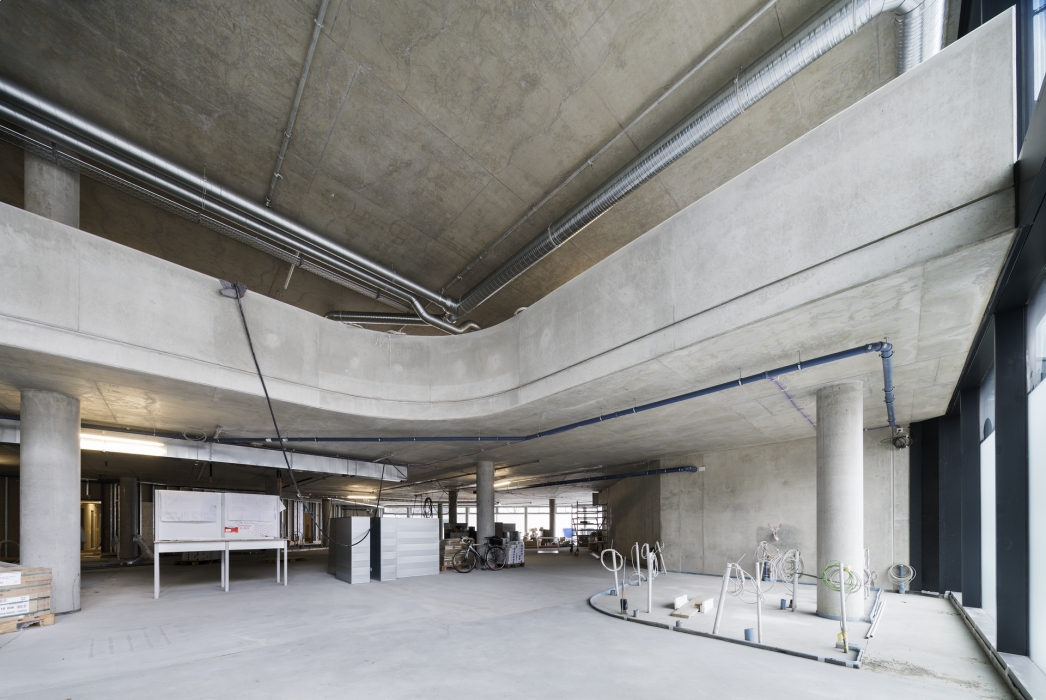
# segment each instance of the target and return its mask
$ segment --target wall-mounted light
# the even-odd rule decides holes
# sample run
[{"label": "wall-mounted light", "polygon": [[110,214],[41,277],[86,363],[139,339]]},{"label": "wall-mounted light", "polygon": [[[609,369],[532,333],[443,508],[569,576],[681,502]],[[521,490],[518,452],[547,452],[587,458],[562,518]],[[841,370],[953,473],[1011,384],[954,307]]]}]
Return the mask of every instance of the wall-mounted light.
[{"label": "wall-mounted light", "polygon": [[81,433],[80,440],[80,450],[86,450],[152,456],[166,456],[168,451],[165,443],[154,441],[94,434]]}]

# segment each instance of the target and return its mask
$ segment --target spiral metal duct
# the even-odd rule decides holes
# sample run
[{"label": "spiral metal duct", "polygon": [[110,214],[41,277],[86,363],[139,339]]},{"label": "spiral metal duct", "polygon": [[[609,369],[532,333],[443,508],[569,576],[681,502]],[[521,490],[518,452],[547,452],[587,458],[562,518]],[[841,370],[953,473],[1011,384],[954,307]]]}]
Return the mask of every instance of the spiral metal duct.
[{"label": "spiral metal duct", "polygon": [[[43,142],[0,125],[0,135],[38,153],[232,237],[398,309],[411,310],[424,322],[456,335],[479,327],[475,323],[457,324],[452,322],[473,310],[628,195],[789,79],[884,12],[894,12],[898,17],[898,70],[902,73],[941,50],[946,0],[836,0],[748,67],[671,130],[665,134],[458,300],[431,290],[351,250],[306,227],[63,108],[6,79],[0,77],[0,117],[32,134],[39,134]],[[429,312],[425,303],[432,303],[448,313],[445,318]]]},{"label": "spiral metal duct", "polygon": [[469,313],[532,266],[564,243],[633,191],[652,178],[757,102],[884,12],[895,11],[901,20],[898,27],[899,63],[906,70],[940,50],[943,38],[943,10],[945,0],[924,0],[920,4],[909,0],[836,0],[752,64],[663,136],[644,150],[580,203],[566,213],[462,297],[457,314]]},{"label": "spiral metal duct", "polygon": [[331,311],[324,315],[327,319],[344,323],[366,325],[427,325],[426,321],[413,314],[391,314],[343,311]]}]

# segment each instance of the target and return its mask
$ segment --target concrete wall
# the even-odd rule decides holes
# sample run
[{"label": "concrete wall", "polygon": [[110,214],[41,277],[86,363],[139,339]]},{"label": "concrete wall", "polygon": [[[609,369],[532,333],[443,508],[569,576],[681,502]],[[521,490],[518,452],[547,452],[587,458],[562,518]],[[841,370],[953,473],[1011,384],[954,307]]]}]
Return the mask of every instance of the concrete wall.
[{"label": "concrete wall", "polygon": [[[661,519],[662,483],[660,477],[650,476],[619,481],[604,489],[597,496],[597,502],[610,505],[612,518],[611,533],[614,548],[626,556],[635,543],[653,543],[661,540],[662,517]],[[661,468],[656,460],[641,466],[635,466],[628,471],[638,471]]]},{"label": "concrete wall", "polygon": [[[727,561],[735,561],[747,554],[742,566],[753,561],[755,548],[763,539],[783,550],[800,548],[809,573],[816,567],[816,439],[812,438],[661,460],[660,467],[694,465],[705,470],[621,481],[600,493],[600,502],[611,504],[613,523],[612,535],[619,551],[639,542],[663,541],[666,545],[665,560],[670,569],[704,573],[721,573]],[[890,436],[886,429],[864,433],[865,547],[871,550],[871,564],[883,582],[890,564],[908,561],[908,450],[897,450],[883,440]],[[774,543],[769,525],[780,526],[780,542]]]}]

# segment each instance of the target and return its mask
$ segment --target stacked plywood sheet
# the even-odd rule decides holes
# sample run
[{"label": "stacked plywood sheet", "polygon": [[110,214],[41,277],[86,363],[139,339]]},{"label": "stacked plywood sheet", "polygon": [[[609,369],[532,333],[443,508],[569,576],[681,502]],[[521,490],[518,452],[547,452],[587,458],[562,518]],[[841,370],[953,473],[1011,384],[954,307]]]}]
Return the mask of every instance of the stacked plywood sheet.
[{"label": "stacked plywood sheet", "polygon": [[50,568],[22,566],[0,562],[0,634],[13,632],[28,626],[39,625],[45,626],[53,624],[54,617],[50,609],[51,585],[51,572]]},{"label": "stacked plywood sheet", "polygon": [[449,570],[453,570],[453,558],[455,554],[465,548],[460,538],[455,539],[445,539],[441,541],[440,552],[441,571]]}]

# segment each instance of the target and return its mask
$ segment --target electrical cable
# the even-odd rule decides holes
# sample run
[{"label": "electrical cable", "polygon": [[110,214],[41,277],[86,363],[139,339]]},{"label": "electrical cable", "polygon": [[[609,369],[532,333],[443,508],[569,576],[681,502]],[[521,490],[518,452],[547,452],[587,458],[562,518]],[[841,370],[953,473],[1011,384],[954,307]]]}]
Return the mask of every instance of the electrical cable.
[{"label": "electrical cable", "polygon": [[[916,570],[912,566],[905,564],[894,564],[888,571],[888,576],[890,580],[894,585],[898,585],[904,582],[906,589],[914,579],[916,575]],[[904,571],[903,575],[899,572]]]},{"label": "electrical cable", "polygon": [[833,561],[826,565],[821,574],[821,580],[830,591],[839,592],[841,587],[845,587],[847,597],[851,596],[859,590],[863,589],[864,581],[860,575],[848,567],[841,569],[839,561]]},{"label": "electrical cable", "polygon": [[779,577],[782,581],[791,582],[796,574],[803,576],[804,563],[801,554],[798,558],[798,566],[796,566],[796,550],[792,549],[787,551],[779,560],[777,572]]},{"label": "electrical cable", "polygon": [[[221,279],[222,288],[221,293],[225,296],[233,296],[236,300],[242,322],[252,358],[260,381],[274,428],[287,469],[299,500],[304,501],[286,450],[285,444],[279,429],[272,404],[254,348],[241,300],[247,290],[243,283],[231,283]],[[361,537],[358,541],[348,546],[331,538],[316,521],[323,518],[313,518],[313,525],[320,533],[325,538],[336,545],[354,547],[363,541],[369,535],[370,527]],[[383,464],[382,475],[383,480],[384,468]]]}]

